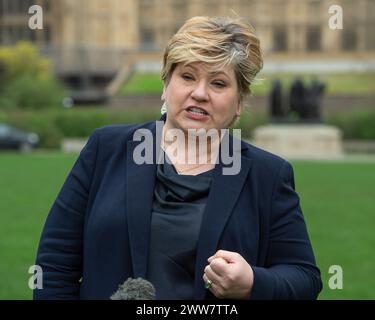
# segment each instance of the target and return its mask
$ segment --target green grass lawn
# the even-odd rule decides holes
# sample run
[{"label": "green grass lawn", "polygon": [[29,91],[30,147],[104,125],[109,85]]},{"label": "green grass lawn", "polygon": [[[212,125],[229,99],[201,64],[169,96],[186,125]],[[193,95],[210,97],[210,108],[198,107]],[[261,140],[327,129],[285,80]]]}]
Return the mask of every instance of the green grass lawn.
[{"label": "green grass lawn", "polygon": [[[374,253],[375,241],[375,195],[374,191],[375,175],[375,163],[351,163],[293,162],[297,190],[301,198],[301,203],[319,265],[321,269],[324,287],[319,299],[375,299],[375,283],[373,273],[375,269],[375,257]],[[0,207],[1,222],[0,227],[0,299],[30,299],[32,294],[28,286],[28,267],[34,264],[39,237],[47,214],[66,176],[76,159],[76,155],[68,155],[57,153],[38,153],[30,155],[7,154],[0,154],[0,192],[1,196]],[[339,265],[343,268],[344,280],[343,290],[330,290],[328,286],[328,270],[330,265]]]},{"label": "green grass lawn", "polygon": [[119,96],[133,95],[154,94],[161,94],[163,87],[162,81],[160,79],[160,75],[155,73],[135,73],[129,80],[129,81],[123,84],[120,88],[117,94]]},{"label": "green grass lawn", "polygon": [[[375,299],[375,282],[373,274],[375,267],[375,195],[374,191],[375,181],[375,163],[294,162],[296,189],[300,195],[301,204],[310,233],[311,240],[314,248],[318,264],[321,269],[324,286],[320,299]],[[331,265],[340,265],[343,270],[343,290],[331,290],[328,286],[329,275],[328,270]]]},{"label": "green grass lawn", "polygon": [[[322,74],[317,77],[319,79],[327,84],[326,93],[328,95],[351,95],[355,96],[368,95],[373,95],[375,91],[375,73],[345,73],[343,74]],[[162,90],[162,84],[159,74],[151,73],[137,73],[132,76],[130,80],[121,87],[118,93],[119,96],[130,95],[155,94],[161,94]],[[270,91],[273,80],[277,77],[282,81],[284,92],[288,91],[291,83],[295,76],[294,74],[289,74],[283,73],[275,75],[267,74],[259,74],[259,80],[252,87],[253,95],[263,96],[267,95]],[[311,75],[300,75],[308,84],[311,79]]]}]

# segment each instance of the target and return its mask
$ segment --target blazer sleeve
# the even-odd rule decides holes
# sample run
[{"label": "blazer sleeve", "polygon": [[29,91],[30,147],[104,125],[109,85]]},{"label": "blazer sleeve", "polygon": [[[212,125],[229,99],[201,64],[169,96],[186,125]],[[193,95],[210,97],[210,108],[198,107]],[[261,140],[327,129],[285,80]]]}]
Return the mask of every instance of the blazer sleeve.
[{"label": "blazer sleeve", "polygon": [[286,160],[282,166],[273,193],[271,207],[269,240],[266,261],[264,267],[252,266],[254,274],[254,281],[250,299],[316,299],[322,288],[322,284],[320,276],[320,272],[315,263],[315,259],[302,213],[299,202],[299,198],[295,190],[293,170],[291,165]]},{"label": "blazer sleeve", "polygon": [[83,233],[84,217],[87,207],[89,191],[93,174],[95,167],[98,144],[98,135],[96,130],[91,136],[76,161],[61,189],[47,217],[42,233],[37,254],[36,264],[42,268],[43,276],[43,289],[34,289],[33,296],[34,299],[79,299],[80,278],[82,277],[82,255]]}]

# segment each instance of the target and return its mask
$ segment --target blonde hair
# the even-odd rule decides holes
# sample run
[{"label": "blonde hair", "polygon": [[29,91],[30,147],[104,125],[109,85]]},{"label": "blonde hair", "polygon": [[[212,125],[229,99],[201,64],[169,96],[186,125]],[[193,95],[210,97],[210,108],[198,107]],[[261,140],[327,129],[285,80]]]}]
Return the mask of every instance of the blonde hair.
[{"label": "blonde hair", "polygon": [[177,64],[181,63],[186,64],[194,62],[204,62],[216,69],[222,69],[229,65],[232,66],[236,76],[241,101],[251,93],[250,86],[258,72],[263,68],[263,59],[259,41],[252,26],[241,18],[215,17],[198,16],[187,20],[183,26],[171,38],[166,46],[163,58],[163,65],[161,73],[161,78],[165,84],[168,82]]}]

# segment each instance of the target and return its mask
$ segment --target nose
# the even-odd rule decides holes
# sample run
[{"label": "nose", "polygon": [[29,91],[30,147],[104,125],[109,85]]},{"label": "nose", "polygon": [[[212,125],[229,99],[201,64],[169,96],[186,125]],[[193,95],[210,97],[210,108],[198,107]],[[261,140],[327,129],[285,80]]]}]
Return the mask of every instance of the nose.
[{"label": "nose", "polygon": [[193,89],[193,90],[191,94],[192,98],[197,101],[207,101],[208,99],[208,95],[206,83],[203,81],[199,81]]}]

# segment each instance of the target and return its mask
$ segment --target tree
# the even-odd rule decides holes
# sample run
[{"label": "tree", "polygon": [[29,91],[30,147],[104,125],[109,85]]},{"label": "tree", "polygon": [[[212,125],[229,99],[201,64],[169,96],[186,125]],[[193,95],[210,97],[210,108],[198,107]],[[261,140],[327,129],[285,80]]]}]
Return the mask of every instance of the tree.
[{"label": "tree", "polygon": [[0,70],[0,108],[6,109],[13,108],[37,108],[37,109],[60,106],[64,95],[64,89],[55,78],[51,70],[51,64],[49,60],[41,56],[36,46],[26,42],[19,42],[16,46],[0,48],[0,66],[2,66],[2,73]]}]

